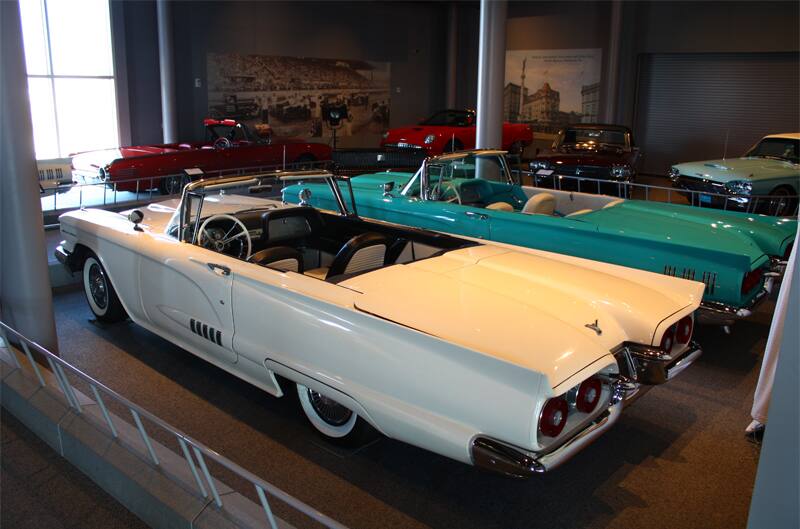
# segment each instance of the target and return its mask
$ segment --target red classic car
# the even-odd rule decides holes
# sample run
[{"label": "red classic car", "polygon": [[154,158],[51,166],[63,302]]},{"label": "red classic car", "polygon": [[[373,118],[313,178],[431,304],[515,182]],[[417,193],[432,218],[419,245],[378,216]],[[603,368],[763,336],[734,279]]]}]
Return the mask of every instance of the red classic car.
[{"label": "red classic car", "polygon": [[596,179],[608,180],[614,182],[629,182],[634,180],[641,152],[635,145],[631,129],[625,126],[600,124],[572,124],[559,131],[550,151],[539,153],[530,163],[530,167],[538,181],[549,182],[554,175],[575,176]]},{"label": "red classic car", "polygon": [[[474,110],[443,110],[426,119],[416,126],[391,129],[384,134],[380,147],[389,148],[410,148],[425,149],[429,155],[436,155],[449,152],[475,148],[476,128],[475,124],[476,114]],[[531,144],[533,140],[533,134],[531,128],[524,124],[515,124],[504,122],[503,126],[502,149],[506,150],[513,154],[521,154],[525,147]]]},{"label": "red classic car", "polygon": [[183,182],[181,176],[184,169],[198,168],[206,172],[213,171],[287,164],[300,164],[331,160],[331,149],[327,144],[309,143],[301,139],[289,139],[272,140],[269,126],[258,126],[255,134],[244,124],[230,119],[218,120],[207,118],[204,122],[206,133],[206,141],[200,142],[134,146],[81,153],[72,157],[73,180],[98,180],[116,184],[117,189],[123,191],[143,190],[157,187],[163,194],[172,194],[180,191]]}]

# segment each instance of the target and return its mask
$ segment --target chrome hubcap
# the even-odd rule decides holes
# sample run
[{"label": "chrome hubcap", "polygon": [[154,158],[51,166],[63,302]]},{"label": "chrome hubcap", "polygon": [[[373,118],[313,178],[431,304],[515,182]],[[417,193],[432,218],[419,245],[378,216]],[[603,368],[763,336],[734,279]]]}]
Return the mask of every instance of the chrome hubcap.
[{"label": "chrome hubcap", "polygon": [[89,288],[91,296],[98,307],[102,309],[106,307],[107,303],[107,294],[106,281],[103,273],[98,264],[92,264],[89,270]]},{"label": "chrome hubcap", "polygon": [[353,415],[352,411],[333,400],[315,391],[309,389],[308,394],[311,405],[314,410],[321,419],[332,426],[341,426],[347,423]]}]

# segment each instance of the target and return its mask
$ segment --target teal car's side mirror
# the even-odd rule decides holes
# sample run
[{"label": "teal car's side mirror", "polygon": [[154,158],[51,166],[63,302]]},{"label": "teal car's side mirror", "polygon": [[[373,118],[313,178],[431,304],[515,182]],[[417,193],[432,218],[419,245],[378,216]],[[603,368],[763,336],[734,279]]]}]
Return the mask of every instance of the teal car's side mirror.
[{"label": "teal car's side mirror", "polygon": [[391,182],[387,182],[382,185],[383,195],[385,197],[392,197],[391,193],[393,190],[395,186],[395,182],[393,181],[389,181]]}]

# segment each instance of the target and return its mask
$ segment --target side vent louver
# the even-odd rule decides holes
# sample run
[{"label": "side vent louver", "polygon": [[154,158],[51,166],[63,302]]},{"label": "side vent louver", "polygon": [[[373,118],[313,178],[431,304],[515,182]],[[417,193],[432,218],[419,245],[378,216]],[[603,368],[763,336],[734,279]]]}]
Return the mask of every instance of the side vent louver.
[{"label": "side vent louver", "polygon": [[219,346],[222,346],[222,332],[194,319],[190,319],[190,328],[192,332],[212,342]]},{"label": "side vent louver", "polygon": [[[667,265],[665,265],[663,274],[690,280],[695,280],[696,276],[696,270],[689,268],[683,268],[680,273],[678,267]],[[703,272],[701,281],[706,285],[708,294],[714,294],[716,288],[717,274],[713,272]]]}]

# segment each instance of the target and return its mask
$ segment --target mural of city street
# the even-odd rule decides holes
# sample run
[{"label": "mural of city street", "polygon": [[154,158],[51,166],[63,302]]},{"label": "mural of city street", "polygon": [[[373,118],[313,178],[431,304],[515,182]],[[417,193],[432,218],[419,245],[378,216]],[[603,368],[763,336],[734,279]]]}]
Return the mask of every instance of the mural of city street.
[{"label": "mural of city street", "polygon": [[506,50],[506,66],[504,96],[504,120],[511,122],[529,123],[537,132],[553,133],[569,123],[582,122],[597,122],[600,99],[600,78],[602,49],[566,49],[562,50]]},{"label": "mural of city street", "polygon": [[[210,117],[236,119],[255,129],[269,125],[272,134],[278,137],[306,137],[326,139],[331,137],[335,128],[337,136],[378,135],[388,128],[390,101],[390,63],[354,60],[209,53],[207,57],[208,91],[208,112]],[[332,125],[327,117],[332,112],[340,116],[342,120]]]}]

